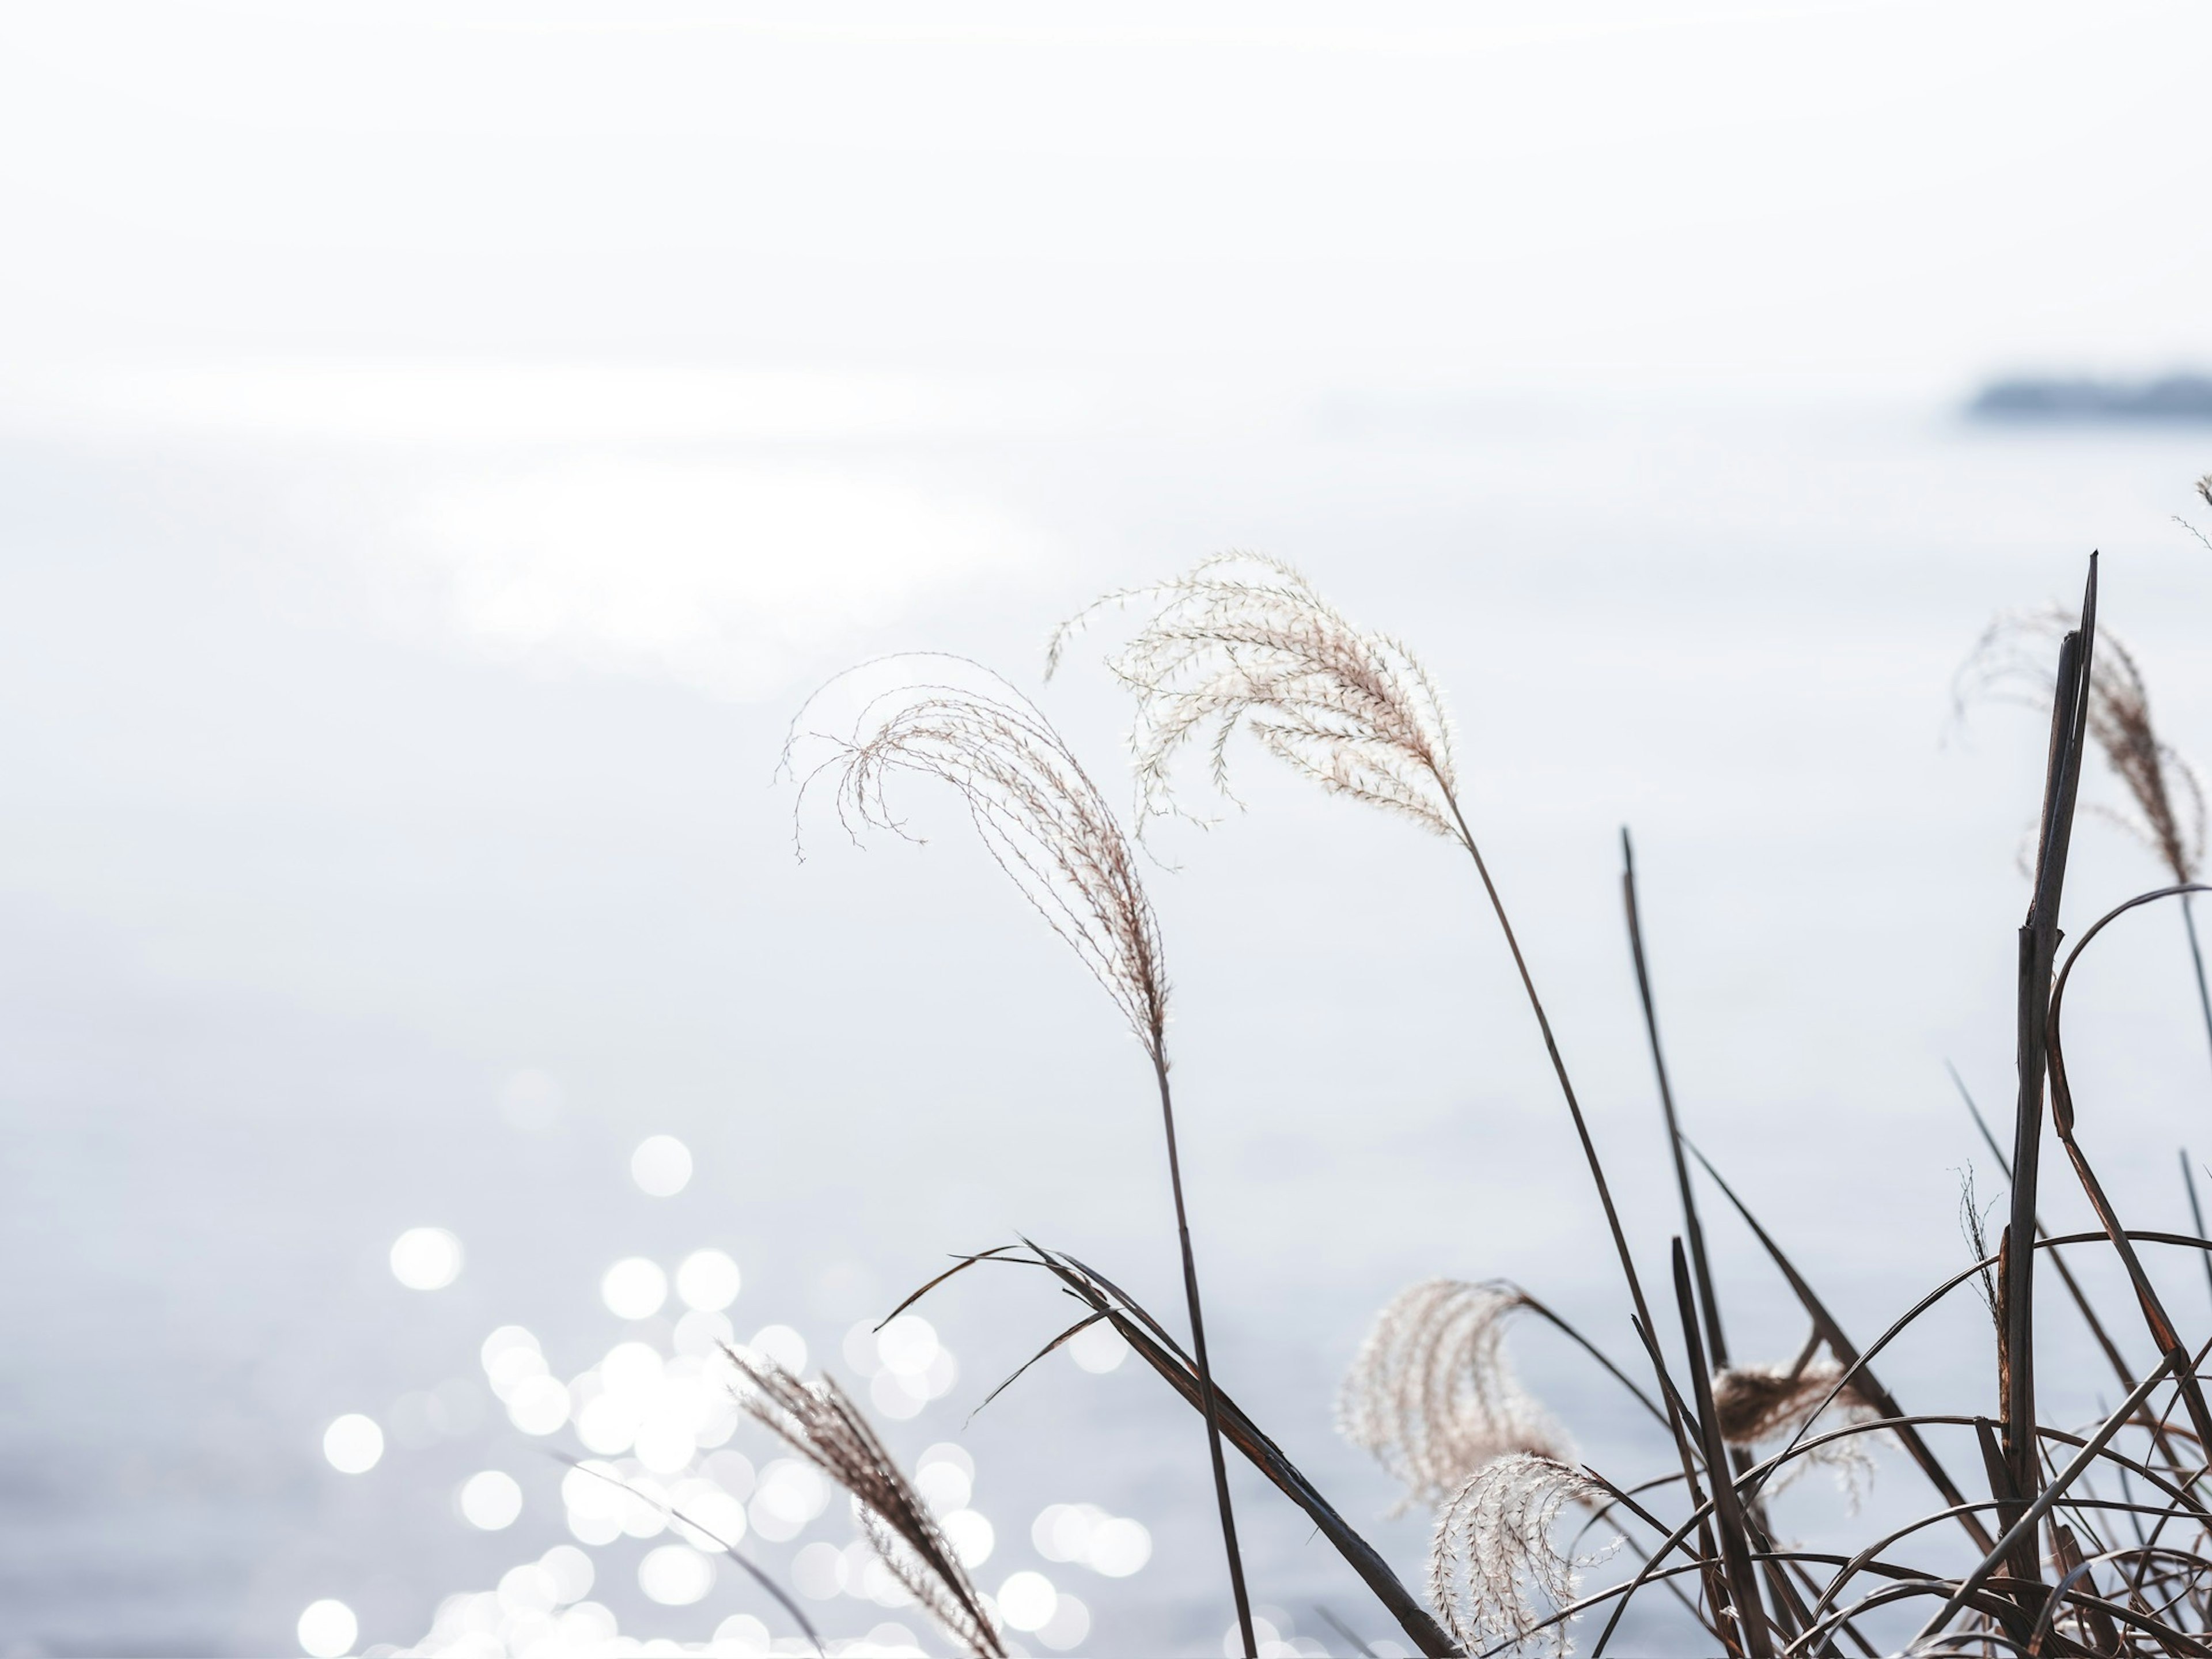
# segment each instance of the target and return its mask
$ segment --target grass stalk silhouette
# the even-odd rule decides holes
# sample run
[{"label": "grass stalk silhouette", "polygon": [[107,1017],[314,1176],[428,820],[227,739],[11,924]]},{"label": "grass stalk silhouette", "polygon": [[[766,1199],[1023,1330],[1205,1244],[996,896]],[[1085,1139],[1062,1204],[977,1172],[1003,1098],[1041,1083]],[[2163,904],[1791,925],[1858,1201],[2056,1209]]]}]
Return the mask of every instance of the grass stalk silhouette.
[{"label": "grass stalk silhouette", "polygon": [[[889,780],[903,775],[932,779],[953,788],[989,854],[1114,999],[1150,1061],[1159,1102],[1192,1347],[1236,1618],[1247,1659],[1256,1659],[1257,1647],[1223,1449],[1218,1394],[1208,1355],[1200,1291],[1186,1205],[1164,1035],[1169,991],[1158,925],[1133,852],[1106,802],[1064,741],[1036,707],[1002,679],[974,664],[942,657],[907,659],[878,665],[898,678],[894,686],[863,701],[850,728],[839,733],[802,732],[802,723],[823,695],[818,692],[794,717],[781,769],[799,779],[799,808],[817,779],[833,777],[837,818],[855,839],[866,828],[905,834],[884,793]],[[826,744],[828,753],[800,774],[794,755],[804,737]]]},{"label": "grass stalk silhouette", "polygon": [[[1995,632],[1976,657],[1975,687],[2033,685],[2051,710],[2030,903],[2015,939],[2014,1095],[2010,1156],[1956,1075],[1960,1094],[2011,1187],[2008,1222],[1990,1249],[1969,1214],[1972,1259],[1863,1343],[1758,1212],[1795,1198],[1793,1187],[1731,1183],[1684,1128],[1661,1034],[1632,842],[1622,831],[1621,898],[1668,1158],[1663,1176],[1681,1217],[1667,1274],[1674,1304],[1662,1344],[1609,1181],[1521,942],[1464,808],[1442,694],[1406,646],[1354,626],[1286,565],[1231,555],[1174,580],[1101,600],[1144,615],[1109,667],[1135,696],[1136,838],[1163,816],[1182,815],[1177,763],[1197,749],[1228,799],[1232,742],[1244,735],[1326,789],[1415,822],[1465,850],[1514,965],[1606,1219],[1649,1385],[1517,1285],[1429,1278],[1384,1306],[1339,1392],[1338,1428],[1435,1513],[1427,1606],[1218,1382],[1207,1359],[1164,1036],[1167,992],[1156,923],[1121,828],[1042,714],[995,678],[983,690],[912,676],[862,707],[800,787],[832,775],[846,827],[904,831],[883,794],[887,777],[921,774],[953,787],[992,854],[1106,988],[1147,1051],[1162,1108],[1190,1331],[1188,1348],[1103,1273],[1029,1241],[961,1257],[901,1306],[981,1266],[1021,1266],[1075,1300],[1080,1315],[981,1402],[1085,1330],[1105,1323],[1203,1420],[1243,1642],[1253,1648],[1224,1451],[1231,1446],[1305,1515],[1425,1656],[1565,1650],[1575,1620],[1602,1614],[1591,1659],[1601,1659],[1647,1590],[1670,1594],[1696,1626],[1696,1650],[1743,1659],[1834,1659],[1859,1656],[2212,1656],[2212,1419],[2198,1376],[2212,1343],[2189,1339],[2162,1299],[2156,1255],[2179,1250],[2212,1273],[2191,1168],[2183,1161],[2196,1234],[2131,1228],[2087,1154],[2063,1020],[2068,986],[2120,917],[2166,898],[2181,902],[2209,1039],[2212,1008],[2190,913],[2205,817],[2191,773],[2153,729],[2135,659],[2099,628],[2094,555],[2079,616]],[[1577,1461],[1565,1427],[1516,1377],[1506,1352],[1508,1322],[1527,1317],[1562,1332],[1638,1402],[1664,1437],[1662,1471],[1624,1485]],[[2135,802],[2124,817],[2180,880],[2111,908],[2060,952],[2059,916],[2085,758],[2094,748]],[[1941,1502],[1840,1552],[1794,1542],[1776,1523],[1773,1495],[1812,1468],[1856,1478],[1876,1445],[1902,1449]],[[1793,1296],[1810,1329],[1788,1363],[1750,1363],[1731,1350],[1715,1270],[1717,1229],[1738,1224]],[[1910,1413],[1882,1381],[1899,1343],[1954,1316],[1996,1348],[1996,1409]],[[2119,1389],[2078,1431],[2039,1416],[2041,1372],[2064,1353],[2036,1324],[2036,1263],[2047,1259]],[[2053,1236],[2040,1224],[2041,1146],[2047,1130],[2097,1218],[2096,1230]],[[2127,1317],[2102,1305],[2069,1255],[2110,1251],[2158,1357],[2148,1369],[2129,1360]],[[1617,1583],[1585,1594],[1583,1539],[1614,1529],[1627,1561]],[[844,1483],[898,1511],[896,1471],[869,1452]],[[939,1623],[979,1653],[956,1581],[921,1585],[954,1611]],[[787,1416],[823,1410],[830,1438],[847,1432],[828,1394],[786,1400]],[[1099,608],[1092,606],[1054,635],[1048,667]],[[908,1565],[928,1549],[892,1526],[889,1548]],[[1988,1495],[1970,1497],[1944,1456],[1978,1470]],[[1960,1290],[1987,1286],[1989,1323]]]},{"label": "grass stalk silhouette", "polygon": [[1181,578],[1103,596],[1056,629],[1048,647],[1047,676],[1056,670],[1074,637],[1099,613],[1139,608],[1149,613],[1133,640],[1106,659],[1109,672],[1138,702],[1134,749],[1139,830],[1158,816],[1189,816],[1177,799],[1174,766],[1185,748],[1202,740],[1214,784],[1229,798],[1229,745],[1240,732],[1326,790],[1405,817],[1456,843],[1468,855],[1511,959],[1583,1151],[1638,1318],[1650,1329],[1652,1318],[1601,1161],[1511,919],[1460,801],[1450,723],[1438,685],[1412,651],[1395,638],[1357,628],[1291,565],[1256,555],[1234,552],[1206,561]]}]

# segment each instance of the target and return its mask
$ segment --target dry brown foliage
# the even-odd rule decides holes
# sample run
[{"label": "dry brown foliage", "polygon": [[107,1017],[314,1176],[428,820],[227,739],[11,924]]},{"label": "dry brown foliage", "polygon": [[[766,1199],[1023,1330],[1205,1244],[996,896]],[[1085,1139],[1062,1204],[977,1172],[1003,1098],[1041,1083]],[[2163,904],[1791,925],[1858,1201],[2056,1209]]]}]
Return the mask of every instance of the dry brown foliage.
[{"label": "dry brown foliage", "polygon": [[[1736,1365],[1717,1371],[1711,1380],[1716,1417],[1725,1442],[1748,1449],[1801,1438],[1820,1429],[1871,1421],[1881,1413],[1850,1383],[1835,1391],[1844,1369],[1832,1363],[1816,1363],[1796,1369],[1774,1365]],[[1829,1468],[1853,1511],[1873,1479],[1874,1464],[1863,1436],[1814,1443],[1771,1484],[1769,1491],[1781,1492],[1814,1466]]]},{"label": "dry brown foliage", "polygon": [[1345,1438],[1370,1453],[1407,1487],[1395,1513],[1420,1503],[1439,1503],[1493,1460],[1512,1454],[1530,1454],[1556,1460],[1571,1455],[1565,1434],[1542,1406],[1522,1387],[1511,1367],[1503,1342],[1509,1317],[1531,1304],[1519,1288],[1501,1281],[1474,1284],[1439,1278],[1415,1285],[1395,1297],[1378,1315],[1339,1392],[1337,1425]]},{"label": "dry brown foliage", "polygon": [[726,1346],[724,1351],[744,1380],[734,1394],[742,1409],[850,1494],[857,1524],[884,1566],[953,1641],[978,1659],[1004,1659],[1006,1649],[974,1584],[933,1517],[858,1410],[830,1377],[803,1382],[771,1359]]},{"label": "dry brown foliage", "polygon": [[[1716,1415],[1723,1437],[1729,1443],[1749,1448],[1781,1437],[1796,1435],[1826,1399],[1843,1374],[1840,1367],[1826,1363],[1809,1364],[1796,1370],[1778,1365],[1738,1365],[1716,1372],[1712,1384]],[[1848,1384],[1837,1397],[1833,1409],[1873,1416],[1875,1409]]]},{"label": "dry brown foliage", "polygon": [[1215,787],[1230,799],[1228,747],[1239,729],[1248,731],[1264,748],[1328,790],[1396,812],[1455,841],[1468,838],[1457,806],[1450,725],[1438,687],[1409,649],[1394,638],[1358,629],[1291,565],[1255,554],[1229,553],[1204,562],[1183,577],[1104,596],[1055,630],[1048,653],[1048,676],[1055,670],[1072,639],[1101,611],[1149,606],[1151,613],[1134,638],[1106,659],[1110,673],[1134,695],[1138,707],[1133,744],[1138,787],[1139,831],[1153,817],[1182,813],[1174,787],[1175,765],[1187,746],[1202,742]]}]

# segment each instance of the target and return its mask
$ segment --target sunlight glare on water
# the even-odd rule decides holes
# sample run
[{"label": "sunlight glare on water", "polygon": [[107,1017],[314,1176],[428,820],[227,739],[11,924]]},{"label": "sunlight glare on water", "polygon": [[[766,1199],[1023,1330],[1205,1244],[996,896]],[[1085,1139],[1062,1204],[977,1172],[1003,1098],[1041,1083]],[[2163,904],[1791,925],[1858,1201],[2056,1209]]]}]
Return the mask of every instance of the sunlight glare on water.
[{"label": "sunlight glare on water", "polygon": [[942,1514],[966,1508],[972,1500],[975,1468],[972,1457],[962,1448],[951,1443],[937,1443],[926,1449],[915,1463],[915,1484],[919,1493],[933,1511]]},{"label": "sunlight glare on water", "polygon": [[360,1474],[374,1468],[384,1453],[384,1435],[376,1421],[362,1413],[347,1413],[333,1420],[324,1431],[323,1446],[325,1456],[333,1468],[348,1474]]},{"label": "sunlight glare on water", "polygon": [[1127,1343],[1112,1326],[1103,1320],[1085,1329],[1070,1340],[1066,1346],[1076,1364],[1086,1372],[1103,1375],[1118,1368],[1128,1353]]},{"label": "sunlight glare on water", "polygon": [[423,1225],[404,1231],[391,1247],[390,1256],[391,1269],[398,1281],[409,1288],[426,1291],[444,1288],[457,1280],[464,1264],[464,1251],[459,1237],[446,1229]]},{"label": "sunlight glare on water", "polygon": [[704,1248],[688,1255],[678,1267],[675,1280],[678,1297],[694,1312],[715,1313],[726,1309],[737,1299],[742,1286],[742,1277],[738,1263],[722,1250]]},{"label": "sunlight glare on water", "polygon": [[633,1180],[641,1190],[653,1197],[671,1197],[682,1192],[690,1182],[693,1171],[693,1158],[684,1143],[672,1135],[655,1134],[642,1141],[631,1154],[630,1167]]},{"label": "sunlight glare on water", "polygon": [[1031,1633],[1041,1630],[1050,1621],[1060,1597],[1054,1585],[1045,1576],[1030,1569],[1017,1571],[1002,1583],[997,1595],[998,1607],[1006,1624],[1018,1631]]},{"label": "sunlight glare on water", "polygon": [[343,1601],[327,1598],[313,1601],[302,1611],[297,1622],[296,1636],[302,1650],[313,1659],[338,1659],[351,1650],[358,1633],[358,1623],[353,1610]]},{"label": "sunlight glare on water", "polygon": [[648,1552],[638,1565],[638,1585],[653,1601],[667,1606],[687,1606],[702,1600],[713,1586],[716,1571],[712,1559],[685,1544],[667,1544]]},{"label": "sunlight glare on water", "polygon": [[514,1523],[521,1513],[523,1500],[521,1487],[513,1476],[500,1469],[483,1470],[470,1477],[459,1489],[457,1500],[461,1514],[471,1525],[486,1531],[502,1530]]},{"label": "sunlight glare on water", "polygon": [[755,1332],[746,1345],[753,1352],[773,1361],[795,1376],[805,1370],[808,1351],[805,1339],[797,1330],[786,1324],[777,1323],[766,1326]]},{"label": "sunlight glare on water", "polygon": [[668,1284],[666,1273],[657,1263],[639,1256],[620,1260],[607,1270],[602,1279],[601,1294],[607,1308],[618,1317],[634,1322],[652,1317],[667,1301]]}]

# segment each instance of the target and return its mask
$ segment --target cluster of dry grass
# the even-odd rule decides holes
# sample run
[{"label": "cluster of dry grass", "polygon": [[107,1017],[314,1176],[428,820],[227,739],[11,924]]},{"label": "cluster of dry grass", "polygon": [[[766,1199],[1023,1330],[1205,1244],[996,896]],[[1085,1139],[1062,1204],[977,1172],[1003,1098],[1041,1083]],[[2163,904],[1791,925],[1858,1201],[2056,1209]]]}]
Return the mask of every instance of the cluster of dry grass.
[{"label": "cluster of dry grass", "polygon": [[[2095,560],[2081,611],[2001,617],[1961,675],[1961,696],[2027,695],[2051,711],[2049,760],[2020,955],[2017,1095],[2009,1158],[1983,1122],[2013,1189],[2000,1237],[1869,1343],[1856,1342],[1748,1204],[1681,1131],[1661,1040],[1627,837],[1622,896],[1681,1222],[1663,1280],[1646,1286],[1550,1020],[1462,798],[1444,696],[1406,644],[1356,626],[1297,572],[1273,561],[1231,555],[1160,586],[1109,596],[1054,635],[1049,665],[1102,611],[1134,615],[1135,632],[1107,663],[1135,703],[1136,823],[1182,811],[1181,765],[1194,749],[1223,796],[1240,735],[1332,792],[1413,822],[1461,848],[1515,967],[1614,1250],[1637,1350],[1624,1362],[1516,1285],[1430,1279],[1386,1304],[1340,1391],[1338,1425],[1437,1517],[1425,1596],[1413,1592],[1225,1392],[1209,1358],[1174,1132],[1163,940],[1129,836],[1045,715],[1004,681],[953,659],[920,659],[839,731],[794,721],[794,744],[826,744],[801,782],[830,787],[848,831],[901,829],[885,788],[903,775],[949,786],[999,864],[1104,986],[1150,1060],[1162,1117],[1186,1296],[1188,1346],[1096,1268],[1030,1242],[960,1258],[943,1279],[987,1265],[1042,1271],[1083,1311],[1043,1352],[1103,1322],[1205,1419],[1231,1600],[1248,1655],[1256,1651],[1224,1458],[1231,1447],[1308,1516],[1423,1654],[1566,1650],[1570,1626],[1587,1620],[1602,1654],[1634,1601],[1666,1597],[1700,1650],[1739,1655],[2212,1654],[2212,1428],[2192,1350],[2160,1299],[2146,1252],[2212,1253],[2212,1243],[2126,1226],[2083,1147],[2063,1054],[2063,999],[2075,967],[2113,917],[2138,905],[2179,898],[2189,927],[2207,814],[2196,775],[2157,732],[2136,659],[2097,626]],[[1002,1652],[989,1611],[873,1435],[831,1382],[805,1384],[739,1358],[754,1414],[845,1486],[884,1561],[966,1651]],[[1515,1319],[1534,1319],[1570,1338],[1649,1423],[1657,1467],[1622,1482],[1579,1462],[1565,1426],[1515,1378],[1505,1337]],[[2120,816],[2174,878],[2086,928],[2062,958],[2058,913],[2085,758],[2105,758],[2134,807]],[[1846,1553],[1799,1546],[1778,1532],[1770,1500],[1792,1477],[1821,1465],[1863,1480],[1872,1444],[1896,1447],[1931,1494],[1925,1513]],[[1971,1283],[1989,1300],[1996,1409],[1909,1412],[1877,1374],[1884,1351]],[[1807,1338],[1787,1362],[1735,1358],[1699,1215],[1698,1191],[1717,1193],[1747,1227],[1806,1314]],[[2112,1372],[2118,1404],[2084,1434],[2037,1415],[2036,1260],[2049,1261]],[[2037,1217],[2046,1124],[2100,1224],[2099,1231],[2053,1238]],[[2099,1307],[2067,1251],[2110,1251],[2131,1289],[2124,1306]],[[1623,1564],[1602,1589],[1582,1581],[1603,1559]]]}]

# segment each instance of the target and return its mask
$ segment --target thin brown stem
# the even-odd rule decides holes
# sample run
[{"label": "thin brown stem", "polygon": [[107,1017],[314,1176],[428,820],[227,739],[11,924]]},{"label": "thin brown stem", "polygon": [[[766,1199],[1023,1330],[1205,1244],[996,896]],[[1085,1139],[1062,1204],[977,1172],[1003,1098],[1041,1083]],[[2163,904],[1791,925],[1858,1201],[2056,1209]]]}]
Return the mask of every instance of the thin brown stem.
[{"label": "thin brown stem", "polygon": [[1448,792],[1445,797],[1458,830],[1458,838],[1470,854],[1524,989],[1583,1152],[1634,1305],[1636,1315],[1646,1332],[1656,1330],[1604,1171],[1542,1002],[1499,894],[1455,795]]},{"label": "thin brown stem", "polygon": [[1155,1069],[1161,1105],[1195,1367],[1200,1383],[1211,1464],[1239,1631],[1246,1659],[1257,1659],[1258,1650],[1226,1474],[1218,1395],[1209,1362],[1198,1280],[1183,1194],[1171,1096],[1165,1062],[1156,1049]]},{"label": "thin brown stem", "polygon": [[1626,826],[1621,830],[1624,902],[1638,991],[1685,1224],[1685,1237],[1703,1316],[1706,1346],[1714,1368],[1725,1368],[1729,1363],[1729,1352],[1713,1286],[1700,1218],[1698,1213],[1657,1024],[1644,942],[1632,845]]}]

